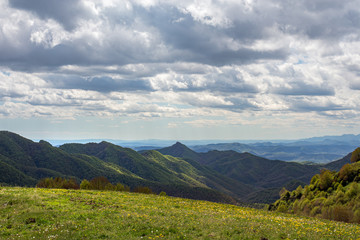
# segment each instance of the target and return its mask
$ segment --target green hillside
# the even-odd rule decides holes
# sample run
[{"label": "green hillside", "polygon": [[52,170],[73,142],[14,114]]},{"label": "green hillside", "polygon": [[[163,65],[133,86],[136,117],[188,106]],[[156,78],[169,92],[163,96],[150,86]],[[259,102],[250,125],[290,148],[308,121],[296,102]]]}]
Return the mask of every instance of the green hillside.
[{"label": "green hillside", "polygon": [[254,188],[249,185],[247,185],[226,177],[209,168],[189,159],[185,159],[173,157],[169,155],[163,155],[157,151],[153,150],[143,152],[143,154],[149,161],[153,161],[158,163],[162,165],[171,171],[175,175],[190,180],[194,179],[204,185],[216,190],[220,191],[237,198],[241,198],[245,196],[254,191]]},{"label": "green hillside", "polygon": [[353,163],[344,165],[338,172],[323,169],[320,174],[314,175],[309,185],[307,185],[303,188],[299,187],[295,190],[290,192],[285,189],[281,190],[280,199],[268,207],[272,210],[312,216],[340,221],[360,223],[360,155],[357,156],[356,150],[360,154],[360,148],[356,149],[351,157]]},{"label": "green hillside", "polygon": [[163,149],[139,152],[106,142],[82,144],[65,144],[57,148],[44,141],[34,142],[14,133],[2,131],[0,135],[0,183],[9,185],[28,186],[33,186],[42,178],[53,177],[74,178],[79,182],[83,179],[91,179],[98,176],[104,176],[113,183],[119,182],[133,188],[140,186],[146,186],[157,192],[164,191],[173,196],[232,203],[239,201],[249,203],[272,203],[278,198],[278,193],[283,186],[292,191],[298,186],[308,184],[313,175],[319,173],[321,168],[327,166],[331,169],[337,169],[348,160],[349,156],[327,165],[309,165],[269,160],[246,153],[238,153],[234,151],[213,151],[206,153],[196,153],[179,142],[172,146]]},{"label": "green hillside", "polygon": [[122,147],[106,142],[101,143],[75,144],[64,144],[59,148],[71,154],[85,154],[97,157],[106,162],[115,164],[130,171],[143,179],[148,180],[166,185],[166,189],[172,193],[171,186],[178,185],[184,185],[193,187],[214,189],[235,197],[239,199],[255,190],[252,187],[225,177],[206,167],[201,165],[195,161],[187,160],[174,157],[168,155],[164,155],[155,150],[143,151],[141,154],[131,149]]},{"label": "green hillside", "polygon": [[241,153],[233,151],[210,151],[206,153],[197,153],[181,143],[177,143],[172,146],[157,150],[161,153],[197,162],[203,166],[208,167],[217,172],[221,175],[239,182],[252,186],[253,188],[250,194],[242,195],[242,201],[246,202],[269,203],[273,202],[278,199],[278,194],[281,188],[285,187],[290,190],[294,190],[300,185],[305,185],[309,183],[313,175],[318,173],[324,168],[334,170],[339,170],[344,164],[349,163],[351,154],[339,160],[323,165],[309,165],[291,162],[287,162],[267,159],[259,157],[249,153]]},{"label": "green hillside", "polygon": [[309,165],[265,159],[248,153],[240,153],[233,151],[212,151],[205,153],[196,153],[181,143],[177,143],[173,146],[157,150],[161,153],[192,160],[197,162],[202,165],[208,167],[222,175],[232,179],[238,182],[244,183],[253,187],[253,191],[241,199],[246,202],[252,202],[269,203],[275,201],[278,197],[278,192],[285,186],[294,189],[299,185],[304,185],[308,183],[313,175],[320,171],[320,166],[316,165]]},{"label": "green hillside", "polygon": [[[79,182],[83,179],[91,179],[98,176],[104,176],[114,183],[120,182],[133,188],[140,186],[146,186],[151,188],[154,192],[166,191],[168,195],[221,202],[235,203],[236,201],[231,197],[214,189],[232,194],[232,192],[224,187],[213,188],[209,183],[216,181],[209,179],[210,175],[206,176],[186,162],[181,160],[169,157],[161,157],[159,153],[156,159],[162,159],[162,163],[157,162],[154,157],[148,159],[144,156],[135,151],[105,142],[97,144],[93,143],[85,144],[67,144],[59,148],[54,147],[44,141],[37,143],[10,132],[0,132],[0,162],[1,170],[0,183],[9,185],[28,186],[34,186],[40,179],[48,177],[54,177],[75,178]],[[173,162],[176,162],[176,168],[169,168]],[[239,189],[247,189],[240,187],[238,183]],[[168,163],[164,163],[165,158]]]},{"label": "green hillside", "polygon": [[349,224],[272,212],[204,201],[198,201],[179,198],[121,192],[116,192],[77,190],[18,188],[1,187],[0,192],[0,239],[125,239],[252,239],[256,240],[265,239],[305,239],[309,240],[334,239],[350,240],[360,238],[360,226],[355,224]]}]

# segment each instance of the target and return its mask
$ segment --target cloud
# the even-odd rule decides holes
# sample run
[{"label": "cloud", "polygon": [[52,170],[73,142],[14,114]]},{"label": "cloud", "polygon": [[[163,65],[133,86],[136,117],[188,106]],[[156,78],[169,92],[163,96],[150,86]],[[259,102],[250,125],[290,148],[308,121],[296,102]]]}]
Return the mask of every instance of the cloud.
[{"label": "cloud", "polygon": [[91,18],[91,13],[82,0],[64,0],[60,1],[52,0],[37,0],[33,1],[19,0],[11,0],[9,2],[11,7],[24,10],[29,11],[37,15],[42,19],[46,19],[50,18],[55,20],[65,27],[65,29],[69,31],[74,30],[78,25],[80,20],[83,19],[85,20]]},{"label": "cloud", "polygon": [[[359,102],[360,26],[359,0],[341,1],[331,0],[305,1],[176,1],[172,0],[130,1],[67,0],[63,1],[45,0],[28,1],[22,0],[0,1],[0,111],[3,117],[25,118],[32,116],[73,119],[81,116],[116,117],[131,116],[130,123],[133,119],[178,118],[183,121],[171,121],[200,123],[202,119],[214,126],[230,123],[229,119],[236,119],[248,125],[254,122],[259,125],[282,120],[293,121],[311,119],[325,121],[330,124],[335,118],[354,123],[360,112]],[[226,118],[223,122],[212,119]]]},{"label": "cloud", "polygon": [[341,105],[343,104],[336,103],[333,101],[329,99],[321,99],[299,98],[295,98],[291,100],[291,105],[290,107],[292,111],[309,112],[313,111],[318,112],[332,111],[347,110],[350,108],[343,106]]},{"label": "cloud", "polygon": [[286,86],[275,88],[272,91],[272,93],[283,95],[299,95],[318,96],[331,96],[335,95],[335,90],[332,88],[323,84],[320,85],[320,86],[312,84],[305,83],[301,81],[292,81],[294,82],[290,82],[286,83]]},{"label": "cloud", "polygon": [[120,92],[139,91],[153,91],[149,81],[143,80],[135,80],[115,79],[106,76],[102,77],[82,78],[84,77],[64,75],[63,76],[55,75],[51,76],[47,76],[46,78],[49,83],[53,88],[64,89],[75,89],[90,90],[100,92],[104,92],[104,93],[116,91]]}]

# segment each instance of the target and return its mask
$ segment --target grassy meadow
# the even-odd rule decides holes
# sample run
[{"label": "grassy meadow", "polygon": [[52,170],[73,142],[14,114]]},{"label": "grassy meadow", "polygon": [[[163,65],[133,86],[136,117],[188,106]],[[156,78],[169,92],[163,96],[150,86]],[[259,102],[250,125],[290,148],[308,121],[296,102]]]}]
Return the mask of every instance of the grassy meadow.
[{"label": "grassy meadow", "polygon": [[297,216],[204,201],[199,201],[170,197],[124,192],[28,188],[12,187],[1,187],[0,192],[0,239],[259,239],[360,239],[360,225]]}]

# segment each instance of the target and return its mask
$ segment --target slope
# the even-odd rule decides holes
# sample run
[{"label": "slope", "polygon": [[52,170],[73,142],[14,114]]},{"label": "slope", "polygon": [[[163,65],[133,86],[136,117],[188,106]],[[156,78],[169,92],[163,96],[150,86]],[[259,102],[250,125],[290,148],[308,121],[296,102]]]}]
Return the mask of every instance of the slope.
[{"label": "slope", "polygon": [[356,162],[349,164],[345,164],[337,173],[329,170],[324,170],[319,174],[314,175],[311,180],[310,184],[303,188],[299,187],[295,190],[291,192],[284,190],[281,193],[281,197],[273,204],[269,206],[269,210],[276,210],[282,212],[287,212],[310,216],[312,216],[340,221],[360,223],[360,162]]},{"label": "slope", "polygon": [[[180,178],[175,175],[165,167],[148,160],[137,152],[104,142],[99,144],[79,145],[68,145],[62,148],[71,148],[73,153],[69,153],[59,148],[54,147],[44,141],[37,143],[10,132],[2,131],[0,134],[0,183],[24,186],[33,186],[40,179],[46,177],[58,177],[74,178],[79,181],[83,179],[91,179],[97,176],[105,176],[112,182],[120,182],[131,187],[142,186],[146,186],[150,187],[157,192],[164,190],[170,195],[198,199],[222,202],[235,203],[234,199],[224,194],[215,191],[201,182],[192,180],[186,177]],[[85,148],[84,152],[75,150],[80,148]],[[91,156],[84,153],[97,155]]]},{"label": "slope", "polygon": [[179,187],[181,185],[204,188],[214,189],[235,197],[240,198],[253,191],[252,187],[246,185],[225,177],[194,161],[188,161],[170,156],[166,156],[154,150],[144,151],[141,154],[131,149],[122,147],[106,142],[101,143],[75,144],[65,144],[59,147],[69,153],[79,153],[96,156],[106,162],[113,163],[118,165],[145,179],[160,183],[170,191],[172,191],[170,185]]},{"label": "slope", "polygon": [[190,159],[180,158],[175,157],[168,155],[164,155],[154,150],[144,151],[143,154],[149,161],[153,161],[158,163],[162,165],[168,169],[173,172],[174,175],[180,175],[182,179],[183,177],[201,182],[203,184],[211,188],[225,193],[234,197],[241,198],[254,191],[254,187],[239,182],[230,178],[228,178],[205,166],[203,166],[197,162]]},{"label": "slope", "polygon": [[[7,170],[5,171],[16,171],[18,176],[20,176],[25,180],[22,182],[17,181],[19,185],[33,185],[35,180],[38,180],[45,177],[54,177],[58,176],[65,177],[73,177],[79,180],[85,178],[90,179],[96,176],[105,176],[112,180],[116,180],[120,169],[115,169],[107,165],[99,159],[95,158],[89,158],[79,155],[72,155],[52,146],[48,143],[44,141],[37,143],[10,132],[0,132],[0,161]],[[10,175],[3,179],[2,181],[8,183],[14,183],[14,178]]]},{"label": "slope", "polygon": [[162,153],[184,158],[188,161],[190,160],[195,161],[204,166],[208,167],[222,175],[244,184],[253,186],[253,191],[242,198],[245,202],[258,202],[267,203],[275,201],[278,197],[278,193],[282,187],[286,187],[290,189],[294,189],[299,185],[304,185],[308,183],[313,175],[319,172],[323,166],[319,165],[305,165],[297,163],[265,159],[248,153],[240,153],[233,151],[212,151],[205,153],[197,153],[179,142],[168,148],[157,150]]}]

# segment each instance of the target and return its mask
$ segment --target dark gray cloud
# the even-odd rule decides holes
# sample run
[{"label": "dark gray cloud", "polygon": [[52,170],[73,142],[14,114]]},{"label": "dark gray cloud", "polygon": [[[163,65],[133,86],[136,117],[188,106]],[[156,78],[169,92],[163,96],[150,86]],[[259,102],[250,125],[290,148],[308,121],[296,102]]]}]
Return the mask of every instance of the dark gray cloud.
[{"label": "dark gray cloud", "polygon": [[325,101],[321,101],[313,99],[301,98],[295,98],[289,101],[291,102],[290,106],[290,110],[292,111],[305,112],[316,112],[335,111],[348,110],[349,108],[333,102],[329,100]]},{"label": "dark gray cloud", "polygon": [[62,1],[54,0],[30,0],[32,1],[24,0],[10,0],[9,3],[11,7],[29,11],[35,14],[41,18],[46,19],[50,18],[55,20],[64,26],[65,29],[71,31],[77,26],[80,19],[88,19],[91,15],[89,11],[85,7],[81,0],[60,0]]},{"label": "dark gray cloud", "polygon": [[[249,64],[262,60],[285,60],[291,53],[287,44],[281,45],[274,49],[259,49],[246,47],[258,40],[266,40],[276,34],[268,29],[276,27],[286,34],[297,34],[319,39],[328,39],[332,40],[342,38],[345,34],[359,33],[360,23],[360,12],[355,9],[349,9],[350,2],[339,3],[334,1],[322,1],[314,3],[308,1],[302,2],[284,1],[276,9],[272,4],[255,3],[253,11],[239,12],[238,6],[231,7],[231,3],[224,9],[224,13],[229,15],[231,23],[227,26],[213,26],[197,20],[189,13],[169,4],[165,4],[150,8],[134,5],[130,11],[116,11],[116,8],[107,8],[98,16],[93,16],[90,10],[80,0],[72,1],[38,0],[34,1],[22,0],[14,0],[9,2],[11,7],[32,12],[43,19],[51,18],[57,21],[70,31],[84,23],[80,19],[91,19],[100,24],[104,29],[96,29],[106,36],[98,39],[90,32],[76,39],[71,38],[65,38],[57,45],[50,47],[29,42],[34,29],[29,26],[24,26],[24,32],[17,41],[22,41],[22,47],[15,50],[12,42],[5,42],[1,46],[5,54],[0,55],[0,63],[13,69],[24,71],[37,71],[37,69],[47,69],[52,70],[65,65],[94,66],[135,64],[191,62],[216,66]],[[145,33],[150,36],[139,41],[137,33]],[[46,41],[54,42],[54,37],[50,31]],[[312,14],[315,10],[319,14]]]},{"label": "dark gray cloud", "polygon": [[[185,105],[212,113],[222,109],[238,113],[247,110],[252,114],[261,110],[268,112],[287,109],[297,112],[347,111],[347,105],[352,105],[352,110],[358,108],[358,97],[355,90],[360,90],[358,62],[358,42],[360,38],[360,21],[359,0],[340,1],[336,0],[268,1],[210,1],[203,5],[198,1],[153,1],[151,7],[140,1],[97,1],[67,0],[62,1],[48,0],[14,0],[0,2],[0,6],[4,8],[0,15],[0,68],[19,73],[12,80],[18,85],[1,84],[0,98],[13,100],[14,105],[20,102],[46,108],[44,113],[53,106],[83,106],[82,110],[96,109],[113,112],[124,111],[144,112],[149,116],[161,112],[160,108],[142,108],[143,102],[153,102],[155,106]],[[124,97],[123,106],[113,98]],[[42,98],[30,98],[26,95],[42,95]],[[95,92],[72,91],[68,89],[90,90]],[[133,101],[141,104],[127,108]],[[121,91],[121,94],[101,94]],[[165,111],[182,111],[180,108]],[[83,98],[91,94],[91,100]],[[19,107],[18,113],[25,107]]]},{"label": "dark gray cloud", "polygon": [[317,1],[305,0],[307,1],[283,1],[275,17],[274,21],[276,21],[279,27],[283,32],[291,34],[304,35],[310,38],[332,41],[340,40],[343,36],[353,32],[359,33],[359,18],[358,1],[338,1],[334,0],[330,1],[325,0]]},{"label": "dark gray cloud", "polygon": [[54,75],[46,77],[46,79],[50,84],[53,88],[66,89],[76,89],[89,90],[101,92],[105,93],[110,92],[118,92],[141,91],[153,91],[153,90],[148,80],[132,80],[118,79],[114,79],[110,77],[97,77],[85,78],[77,76],[60,76]]},{"label": "dark gray cloud", "polygon": [[[164,41],[175,49],[180,49],[184,52],[176,58],[177,60],[202,63],[216,66],[220,66],[232,64],[244,64],[261,59],[284,59],[288,56],[288,52],[287,48],[281,48],[274,50],[265,50],[259,51],[245,47],[241,47],[234,49],[225,41],[237,41],[245,43],[254,41],[263,37],[262,31],[264,31],[264,26],[255,25],[249,21],[245,21],[225,29],[218,27],[207,25],[197,21],[189,14],[181,12],[176,8],[166,8],[160,7],[149,11],[146,9],[138,9],[145,21],[158,29]],[[178,19],[182,20],[176,21]]]},{"label": "dark gray cloud", "polygon": [[287,86],[275,88],[271,90],[271,93],[273,93],[281,95],[297,95],[316,96],[334,96],[335,94],[335,90],[331,87],[324,84],[319,85],[321,86],[315,85],[313,85],[305,83],[300,80],[296,81],[293,81],[288,84],[291,86],[287,87]]}]

